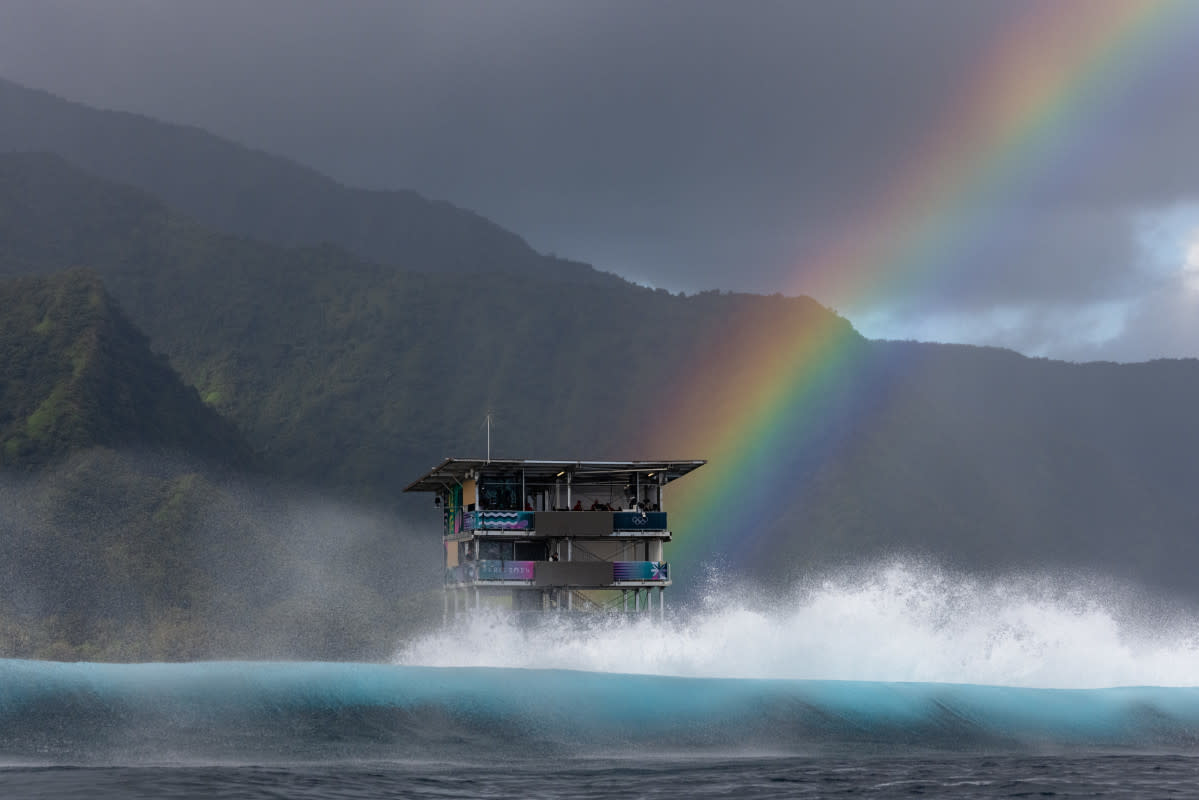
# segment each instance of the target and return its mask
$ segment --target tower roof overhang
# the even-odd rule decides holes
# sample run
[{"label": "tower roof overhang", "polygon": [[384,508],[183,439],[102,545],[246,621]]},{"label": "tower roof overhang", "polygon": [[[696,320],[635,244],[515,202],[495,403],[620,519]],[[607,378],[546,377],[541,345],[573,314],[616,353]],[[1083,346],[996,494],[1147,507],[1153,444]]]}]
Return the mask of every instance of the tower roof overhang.
[{"label": "tower roof overhang", "polygon": [[522,476],[530,483],[551,483],[568,477],[573,486],[593,485],[598,486],[616,483],[630,483],[644,477],[656,483],[667,483],[679,478],[704,465],[706,460],[639,461],[595,461],[448,458],[405,488],[404,492],[439,492],[479,476],[497,478]]}]

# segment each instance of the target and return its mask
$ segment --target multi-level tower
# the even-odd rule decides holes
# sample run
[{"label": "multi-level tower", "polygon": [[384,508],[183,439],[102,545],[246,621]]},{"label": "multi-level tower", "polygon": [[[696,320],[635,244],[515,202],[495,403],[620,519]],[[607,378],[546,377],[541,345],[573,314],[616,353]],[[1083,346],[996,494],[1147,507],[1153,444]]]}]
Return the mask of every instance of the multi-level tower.
[{"label": "multi-level tower", "polygon": [[442,509],[445,562],[446,614],[488,605],[521,611],[572,610],[665,611],[665,588],[672,584],[663,546],[672,539],[663,502],[663,486],[707,463],[703,461],[564,461],[464,459],[450,458],[408,486],[405,491],[435,493],[435,503]]}]

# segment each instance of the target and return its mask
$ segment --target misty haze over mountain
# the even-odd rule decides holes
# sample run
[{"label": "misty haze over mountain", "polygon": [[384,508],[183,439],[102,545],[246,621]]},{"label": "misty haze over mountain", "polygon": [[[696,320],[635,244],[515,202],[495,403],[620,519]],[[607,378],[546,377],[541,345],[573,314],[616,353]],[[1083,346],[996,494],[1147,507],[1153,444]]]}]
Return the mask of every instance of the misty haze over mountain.
[{"label": "misty haze over mountain", "polygon": [[[1057,358],[1133,360],[1199,355],[1193,254],[1199,222],[1198,112],[1199,11],[1183,2],[1167,13],[1134,17],[1131,5],[1029,0],[955,3],[924,0],[754,4],[753,10],[719,2],[566,4],[541,0],[496,4],[445,2],[430,5],[227,0],[185,5],[116,0],[102,4],[9,0],[0,11],[0,76],[92,104],[194,125],[302,162],[352,186],[413,190],[472,210],[521,235],[538,251],[556,253],[655,287],[806,294],[843,312],[866,336],[993,344]],[[888,195],[910,178],[919,186],[964,186],[992,174],[995,188],[901,211],[908,225],[947,232],[944,246],[910,259],[900,239],[884,234]],[[973,136],[971,113],[981,109],[1019,122],[1010,140]],[[877,237],[881,255],[850,264],[822,257],[856,236]]]}]

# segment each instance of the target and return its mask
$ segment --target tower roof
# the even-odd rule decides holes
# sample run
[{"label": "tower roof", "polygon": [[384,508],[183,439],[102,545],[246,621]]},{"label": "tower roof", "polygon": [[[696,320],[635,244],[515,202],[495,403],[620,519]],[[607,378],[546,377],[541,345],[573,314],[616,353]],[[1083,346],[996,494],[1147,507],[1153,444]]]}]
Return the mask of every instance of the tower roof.
[{"label": "tower roof", "polygon": [[405,492],[437,492],[481,474],[493,477],[519,477],[523,472],[525,479],[531,483],[550,483],[569,474],[572,486],[622,484],[635,481],[638,476],[666,483],[681,477],[705,464],[704,460],[649,461],[594,461],[448,458],[405,488]]}]

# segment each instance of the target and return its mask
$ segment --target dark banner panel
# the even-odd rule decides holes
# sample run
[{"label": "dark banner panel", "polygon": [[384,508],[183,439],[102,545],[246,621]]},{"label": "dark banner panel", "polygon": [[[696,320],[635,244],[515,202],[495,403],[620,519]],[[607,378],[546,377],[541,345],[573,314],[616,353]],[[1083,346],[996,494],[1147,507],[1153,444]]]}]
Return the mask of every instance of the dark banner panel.
[{"label": "dark banner panel", "polygon": [[610,535],[613,530],[613,513],[598,511],[570,511],[552,512],[537,512],[535,518],[536,534],[540,536],[565,537],[602,537]]},{"label": "dark banner panel", "polygon": [[535,586],[609,586],[613,580],[613,566],[612,562],[593,561],[591,562],[537,562],[536,567]]},{"label": "dark banner panel", "polygon": [[614,512],[613,517],[613,530],[620,531],[653,530],[667,530],[667,512],[629,512]]}]

